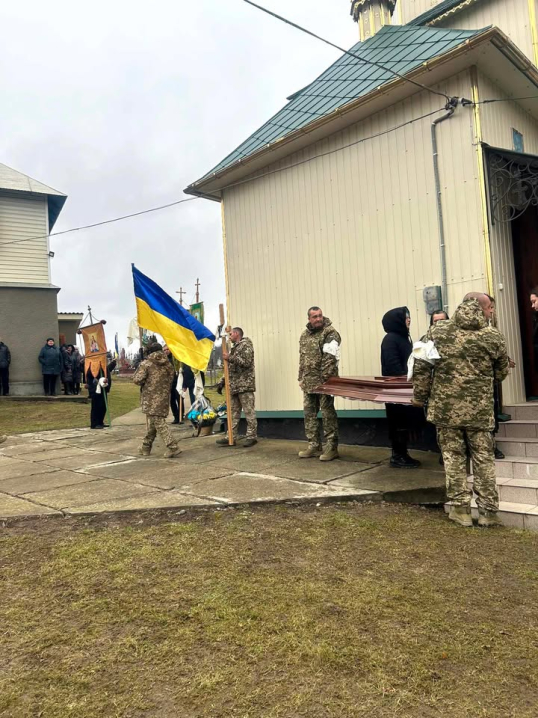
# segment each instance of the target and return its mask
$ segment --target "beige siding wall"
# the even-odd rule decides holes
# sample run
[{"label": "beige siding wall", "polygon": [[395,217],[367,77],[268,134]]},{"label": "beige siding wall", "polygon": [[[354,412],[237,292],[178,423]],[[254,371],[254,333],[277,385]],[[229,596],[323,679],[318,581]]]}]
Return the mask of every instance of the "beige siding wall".
[{"label": "beige siding wall", "polygon": [[524,135],[524,151],[533,154],[538,154],[538,122],[516,102],[508,101],[508,95],[500,90],[498,86],[483,73],[479,73],[479,91],[481,99],[502,99],[506,101],[481,105],[480,112],[482,128],[482,137],[483,141],[493,146],[513,150],[512,127]]},{"label": "beige siding wall", "polygon": [[[516,362],[518,366],[504,383],[504,398],[506,403],[524,401],[525,395],[521,349],[520,327],[514,268],[512,235],[510,223],[493,222],[491,229],[491,243],[494,279],[494,289],[498,305],[499,325],[507,339],[509,352]],[[516,103],[508,101],[481,105],[480,110],[483,141],[492,146],[513,150],[512,127],[524,135],[525,152],[538,154],[538,123],[522,108]],[[504,99],[508,97],[488,77],[479,73],[479,92],[481,99]]]},{"label": "beige siding wall", "polygon": [[[341,373],[348,376],[380,374],[381,316],[390,308],[407,305],[412,313],[412,335],[419,339],[429,324],[422,298],[423,287],[441,283],[436,206],[430,133],[431,117],[377,138],[308,162],[303,161],[384,131],[442,106],[441,99],[428,93],[420,94],[266,169],[274,171],[302,161],[300,165],[224,191],[229,321],[242,327],[256,344],[259,411],[300,410],[301,396],[297,383],[298,338],[306,322],[306,308],[318,303],[343,335]],[[472,111],[460,107],[452,118],[438,128],[443,206],[445,212],[450,310],[454,309],[466,291],[484,288],[485,269],[476,156],[472,143]],[[442,87],[449,95],[470,96],[470,83],[467,71]],[[340,400],[339,409],[381,408]]]},{"label": "beige siding wall", "polygon": [[395,10],[394,16],[394,21],[402,24],[406,24],[416,17],[429,10],[433,7],[439,4],[440,0],[398,0]]},{"label": "beige siding wall", "polygon": [[[48,248],[48,209],[46,197],[38,195],[21,196],[17,193],[0,192],[0,282],[42,284],[50,283]],[[32,237],[42,237],[38,239],[10,243],[16,240],[24,240]]]},{"label": "beige siding wall", "polygon": [[460,11],[435,24],[435,27],[462,29],[478,29],[493,25],[499,27],[534,63],[533,41],[529,9],[529,0],[480,0],[465,10]]}]

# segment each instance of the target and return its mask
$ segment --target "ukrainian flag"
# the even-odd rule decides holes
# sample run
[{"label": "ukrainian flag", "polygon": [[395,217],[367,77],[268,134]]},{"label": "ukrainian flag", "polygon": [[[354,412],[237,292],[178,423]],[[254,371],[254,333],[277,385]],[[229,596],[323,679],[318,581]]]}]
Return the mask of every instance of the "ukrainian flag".
[{"label": "ukrainian flag", "polygon": [[207,367],[215,339],[213,334],[176,301],[162,290],[156,283],[136,269],[133,263],[132,267],[138,322],[139,326],[161,335],[175,358],[187,364],[195,370],[205,371]]}]

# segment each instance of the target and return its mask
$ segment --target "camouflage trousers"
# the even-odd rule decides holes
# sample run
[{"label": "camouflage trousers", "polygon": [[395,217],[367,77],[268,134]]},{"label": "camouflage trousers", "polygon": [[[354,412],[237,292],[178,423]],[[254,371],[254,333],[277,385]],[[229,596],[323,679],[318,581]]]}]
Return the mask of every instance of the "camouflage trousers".
[{"label": "camouflage trousers", "polygon": [[[317,449],[322,448],[323,432],[325,435],[325,439],[328,446],[334,448],[338,447],[338,419],[336,411],[334,407],[334,397],[330,396],[308,393],[304,393],[304,415],[305,433],[308,441],[311,446]],[[318,419],[318,411],[322,413],[322,433],[319,432],[321,428]]]},{"label": "camouflage trousers", "polygon": [[164,417],[155,415],[147,414],[147,432],[141,445],[146,448],[151,449],[152,446],[158,432],[161,439],[167,448],[175,449],[178,445],[177,441],[173,438],[169,428]]},{"label": "camouflage trousers", "polygon": [[450,503],[457,506],[470,506],[472,491],[467,484],[467,447],[471,456],[474,481],[474,491],[477,496],[477,503],[478,507],[488,511],[497,511],[499,506],[499,497],[496,483],[494,453],[494,441],[490,431],[485,431],[454,428],[437,428],[438,442],[442,452],[446,477],[447,496]]},{"label": "camouflage trousers", "polygon": [[242,410],[245,415],[247,426],[246,438],[257,438],[257,422],[255,408],[255,396],[254,392],[242,392],[231,395],[231,414],[234,439],[237,439]]}]

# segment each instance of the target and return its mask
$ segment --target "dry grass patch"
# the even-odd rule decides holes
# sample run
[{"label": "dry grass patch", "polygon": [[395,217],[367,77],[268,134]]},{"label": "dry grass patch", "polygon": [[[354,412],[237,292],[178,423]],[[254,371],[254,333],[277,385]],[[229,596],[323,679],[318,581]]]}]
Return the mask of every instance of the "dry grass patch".
[{"label": "dry grass patch", "polygon": [[[0,421],[1,433],[10,435],[14,434],[47,430],[88,427],[90,423],[90,404],[83,404],[60,401],[56,402],[32,402],[10,401],[0,401]],[[128,379],[115,379],[109,397],[112,420],[140,406],[140,390]],[[82,391],[83,395],[87,395],[87,391]]]},{"label": "dry grass patch", "polygon": [[535,717],[538,686],[537,535],[514,531],[463,530],[448,524],[442,514],[395,506],[334,505],[316,508],[281,507],[160,517],[148,513],[103,523],[81,520],[35,522],[5,530],[1,548],[0,624],[2,628],[0,659],[0,715],[12,718],[87,718],[190,717],[285,718],[434,717],[467,718]]}]

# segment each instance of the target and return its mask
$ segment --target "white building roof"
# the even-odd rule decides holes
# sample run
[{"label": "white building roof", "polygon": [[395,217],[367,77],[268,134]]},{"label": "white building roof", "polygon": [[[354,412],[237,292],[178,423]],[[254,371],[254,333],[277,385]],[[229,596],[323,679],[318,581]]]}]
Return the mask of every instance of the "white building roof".
[{"label": "white building roof", "polygon": [[0,190],[46,195],[48,197],[49,213],[49,231],[52,229],[60,213],[67,198],[66,195],[20,172],[0,163]]}]

